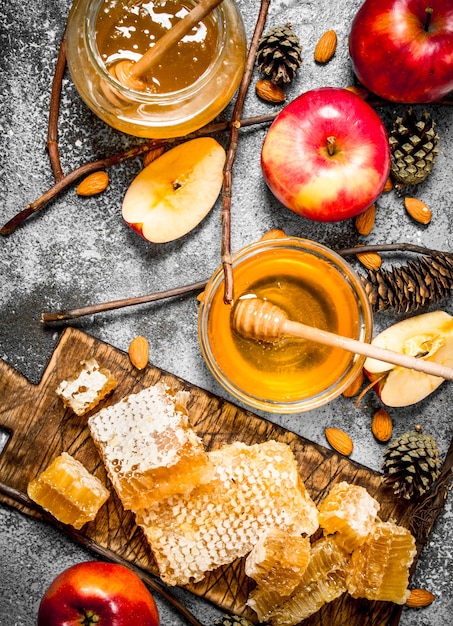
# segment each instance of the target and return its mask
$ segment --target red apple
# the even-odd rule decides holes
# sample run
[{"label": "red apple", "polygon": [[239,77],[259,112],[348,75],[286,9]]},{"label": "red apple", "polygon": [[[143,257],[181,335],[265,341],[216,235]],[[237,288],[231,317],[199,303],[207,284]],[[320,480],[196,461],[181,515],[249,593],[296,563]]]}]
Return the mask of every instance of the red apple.
[{"label": "red apple", "polygon": [[139,577],[128,568],[118,564],[89,561],[72,566],[57,576],[45,593],[40,604],[38,614],[38,626],[87,626],[91,624],[99,626],[128,626],[135,624],[142,626],[159,626],[159,618],[157,608],[153,597]]},{"label": "red apple", "polygon": [[453,89],[453,3],[449,0],[366,0],[354,18],[349,38],[349,49],[355,73],[360,82],[370,91],[387,100],[405,103],[425,103],[440,99]]},{"label": "red apple", "polygon": [[377,113],[362,99],[349,90],[330,87],[325,87],[306,92],[294,100],[281,111],[272,124],[263,144],[261,158],[262,170],[267,184],[277,199],[294,212],[316,221],[324,222],[344,220],[355,216],[371,205],[381,193],[389,174],[390,164],[390,152],[387,132]]}]

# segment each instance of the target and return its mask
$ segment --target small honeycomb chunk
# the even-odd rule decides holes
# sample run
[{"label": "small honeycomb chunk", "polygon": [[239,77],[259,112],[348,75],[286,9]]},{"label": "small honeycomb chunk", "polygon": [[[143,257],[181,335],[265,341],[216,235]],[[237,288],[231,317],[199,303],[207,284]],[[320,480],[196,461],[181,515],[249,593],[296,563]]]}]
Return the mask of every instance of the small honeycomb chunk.
[{"label": "small honeycomb chunk", "polygon": [[260,587],[274,590],[282,596],[288,596],[298,584],[307,566],[310,556],[310,538],[299,535],[293,535],[278,528],[274,528],[263,534],[248,556],[245,563],[245,574],[255,580]]},{"label": "small honeycomb chunk", "polygon": [[416,554],[415,540],[410,531],[398,525],[392,521],[385,522],[377,521],[374,526],[366,541],[352,553],[350,564],[346,579],[347,588],[352,597],[357,598],[365,597],[370,600],[389,601],[399,604],[404,604],[408,597],[409,568]]},{"label": "small honeycomb chunk", "polygon": [[334,485],[319,506],[319,521],[325,535],[336,534],[335,539],[344,549],[350,553],[364,541],[372,528],[381,505],[370,495],[366,489],[358,485],[353,485],[344,481]]},{"label": "small honeycomb chunk", "polygon": [[95,407],[111,392],[116,388],[117,382],[109,370],[103,367],[93,358],[81,362],[81,368],[72,376],[66,380],[61,381],[56,390],[56,394],[62,399],[64,405],[72,409],[77,415],[82,416]]},{"label": "small honeycomb chunk", "polygon": [[350,556],[330,537],[323,537],[314,543],[311,548],[309,563],[297,586],[290,596],[283,598],[274,591],[258,586],[250,593],[247,603],[257,614],[259,622],[268,622],[276,626],[293,626],[315,613],[326,603],[334,600],[346,591],[345,576]]},{"label": "small honeycomb chunk", "polygon": [[56,518],[63,523],[72,525],[75,529],[80,529],[85,523],[94,520],[99,510],[106,501],[110,494],[101,481],[87,471],[83,465],[67,453],[63,452],[35,479],[30,482],[27,489],[29,497]]}]

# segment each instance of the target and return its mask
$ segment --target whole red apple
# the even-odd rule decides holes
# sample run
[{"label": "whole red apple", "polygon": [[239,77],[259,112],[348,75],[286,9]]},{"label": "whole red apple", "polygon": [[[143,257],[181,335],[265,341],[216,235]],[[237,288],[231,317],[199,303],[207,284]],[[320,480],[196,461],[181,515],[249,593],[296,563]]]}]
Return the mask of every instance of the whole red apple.
[{"label": "whole red apple", "polygon": [[128,568],[118,564],[89,561],[72,566],[57,576],[45,593],[40,604],[38,614],[38,626],[89,626],[93,624],[100,626],[128,626],[135,624],[142,626],[159,626],[158,610],[151,594],[139,577]]},{"label": "whole red apple", "polygon": [[355,73],[360,82],[370,91],[387,100],[405,103],[425,103],[440,99],[453,89],[453,2],[449,0],[366,0],[354,18],[349,37],[349,49]]},{"label": "whole red apple", "polygon": [[344,220],[355,216],[372,204],[381,193],[389,174],[390,164],[390,151],[387,132],[380,118],[370,105],[349,90],[331,87],[324,87],[306,92],[294,100],[281,111],[272,124],[264,141],[261,156],[261,166],[267,184],[278,200],[291,210],[312,220],[323,222]]}]

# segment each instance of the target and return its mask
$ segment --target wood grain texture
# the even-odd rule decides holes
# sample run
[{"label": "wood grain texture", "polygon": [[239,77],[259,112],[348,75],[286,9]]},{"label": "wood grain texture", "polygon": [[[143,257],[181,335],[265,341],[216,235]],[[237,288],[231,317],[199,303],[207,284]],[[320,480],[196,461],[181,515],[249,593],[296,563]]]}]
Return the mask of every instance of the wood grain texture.
[{"label": "wood grain texture", "polygon": [[[76,329],[69,328],[64,331],[39,384],[34,386],[4,362],[0,360],[0,427],[8,431],[10,438],[0,458],[0,482],[26,494],[28,483],[64,450],[83,463],[88,470],[110,486],[105,470],[89,434],[87,416],[79,417],[64,407],[55,392],[58,383],[78,370],[80,361],[93,356],[114,374],[118,382],[118,388],[101,406],[115,403],[125,396],[162,380],[175,389],[186,389],[192,393],[188,409],[192,425],[209,450],[237,440],[250,444],[273,439],[287,443],[292,449],[298,462],[301,476],[315,502],[319,502],[333,483],[343,480],[364,486],[381,504],[381,519],[393,519],[414,531],[419,552],[428,539],[445,499],[453,460],[453,447],[448,453],[439,484],[423,501],[409,504],[395,498],[392,490],[383,484],[380,474],[303,438],[151,365],[139,372],[132,367],[127,354]],[[141,531],[136,525],[132,514],[125,511],[113,493],[94,521],[81,529],[84,536],[148,572],[158,574],[152,554]],[[401,609],[391,603],[353,600],[346,594],[303,622],[308,626],[358,626],[366,622],[368,626],[384,626],[398,623]],[[245,603],[251,583],[244,574],[244,563],[242,559],[208,574],[202,582],[186,587],[195,594],[212,602],[225,610],[253,618],[253,613],[246,609]],[[38,512],[1,493],[0,501],[35,517],[40,517]]]}]

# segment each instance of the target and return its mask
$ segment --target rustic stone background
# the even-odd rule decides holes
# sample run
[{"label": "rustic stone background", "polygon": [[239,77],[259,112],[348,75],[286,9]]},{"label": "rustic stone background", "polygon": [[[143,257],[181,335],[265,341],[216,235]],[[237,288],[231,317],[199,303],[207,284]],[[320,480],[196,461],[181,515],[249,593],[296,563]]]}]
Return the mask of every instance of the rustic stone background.
[{"label": "rustic stone background", "polygon": [[[42,311],[66,308],[154,292],[208,278],[220,262],[220,202],[196,230],[176,242],[158,246],[143,241],[121,221],[121,203],[125,190],[142,165],[139,158],[111,169],[109,189],[101,196],[82,199],[71,188],[1,243],[0,356],[33,382],[38,382],[60,334],[58,329],[43,328],[39,319]],[[27,3],[11,0],[0,11],[1,58],[0,127],[3,148],[0,153],[1,190],[0,221],[2,225],[54,182],[45,147],[50,88],[60,40],[71,3],[67,0],[31,0]],[[359,243],[409,242],[452,251],[451,164],[453,153],[453,109],[430,106],[441,137],[439,157],[434,172],[416,193],[433,209],[433,221],[427,228],[413,223],[405,212],[402,201],[394,192],[379,198],[375,230],[365,239],[357,235],[352,220],[334,224],[315,224],[290,213],[269,194],[261,176],[259,155],[266,128],[243,130],[234,168],[232,211],[232,248],[233,252],[273,228],[284,228],[288,234],[311,238],[338,250]],[[2,506],[0,510],[0,625],[34,626],[39,600],[52,579],[69,565],[93,557],[50,527]],[[82,318],[73,325],[125,351],[134,335],[143,334],[151,340],[150,362],[223,397],[224,392],[211,377],[201,357],[197,339],[197,300],[193,296]],[[287,95],[289,100],[311,87],[351,85],[354,81],[347,50],[347,35],[360,0],[332,3],[328,0],[276,0],[271,3],[267,27],[291,22],[303,45],[303,64]],[[360,410],[352,402],[341,397],[326,407],[300,416],[265,416],[313,441],[325,444],[324,427],[341,426],[351,434],[355,444],[353,459],[375,469],[380,469],[383,448],[374,440],[370,428],[371,417],[380,404],[371,393]],[[115,131],[97,119],[80,100],[67,73],[64,81],[59,129],[63,168],[67,172],[84,162],[118,151],[137,141]],[[438,599],[426,610],[403,610],[401,626],[443,626],[450,622],[453,606],[451,585],[453,530],[450,498],[418,565],[412,584],[433,590]],[[417,421],[437,438],[444,455],[452,437],[451,409],[453,397],[451,384],[445,383],[433,397],[411,408],[392,410],[396,435],[410,429]],[[330,27],[338,32],[337,54],[327,66],[318,66],[312,59],[317,38]],[[181,591],[180,595],[203,623],[211,624],[220,612]],[[250,41],[259,7],[259,0],[238,0]],[[243,115],[252,116],[275,109],[256,98],[252,84]],[[182,624],[178,616],[158,599],[163,624]],[[386,106],[378,111],[387,125],[403,107]],[[376,331],[394,321],[395,315],[376,315]],[[451,301],[445,301],[441,307],[453,314]]]}]

